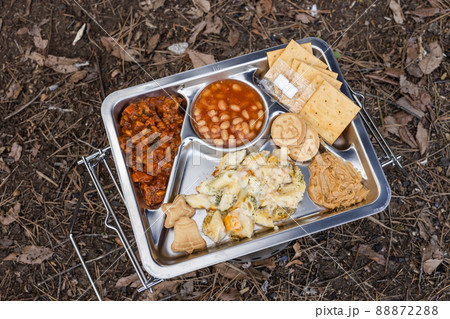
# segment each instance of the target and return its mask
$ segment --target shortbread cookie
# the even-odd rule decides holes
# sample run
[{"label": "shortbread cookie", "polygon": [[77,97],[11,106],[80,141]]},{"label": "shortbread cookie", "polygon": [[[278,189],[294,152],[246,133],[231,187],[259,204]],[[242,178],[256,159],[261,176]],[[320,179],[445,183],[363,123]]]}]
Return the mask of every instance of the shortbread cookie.
[{"label": "shortbread cookie", "polygon": [[201,236],[197,225],[195,221],[187,217],[180,217],[176,222],[174,226],[174,241],[171,246],[171,249],[175,252],[182,252],[184,251],[190,254],[196,249],[200,249],[206,247],[206,242]]},{"label": "shortbread cookie", "polygon": [[286,147],[298,145],[302,143],[305,137],[306,131],[306,125],[303,121],[298,115],[291,113],[285,113],[278,116],[274,121],[271,128],[271,132],[272,138],[277,146],[281,147],[286,146]]},{"label": "shortbread cookie", "polygon": [[177,195],[173,203],[166,203],[161,206],[162,210],[166,215],[164,227],[169,228],[174,227],[175,222],[182,217],[192,217],[195,213],[195,209],[188,205],[185,200],[181,195]]},{"label": "shortbread cookie", "polygon": [[320,140],[317,132],[313,129],[307,126],[305,138],[303,142],[298,146],[289,147],[289,156],[294,160],[300,162],[305,162],[311,160],[317,153],[319,149],[320,144]]}]

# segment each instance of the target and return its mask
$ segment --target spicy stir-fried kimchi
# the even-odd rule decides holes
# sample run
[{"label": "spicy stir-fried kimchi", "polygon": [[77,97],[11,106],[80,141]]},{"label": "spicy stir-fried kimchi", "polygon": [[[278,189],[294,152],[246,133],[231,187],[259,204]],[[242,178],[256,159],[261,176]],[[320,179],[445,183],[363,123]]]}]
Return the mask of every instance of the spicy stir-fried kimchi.
[{"label": "spicy stir-fried kimchi", "polygon": [[132,180],[139,184],[147,205],[151,208],[157,207],[163,200],[174,159],[177,153],[181,140],[180,134],[184,117],[180,107],[182,99],[178,97],[160,96],[156,97],[150,97],[131,104],[123,110],[120,122],[120,130],[119,141],[126,158],[126,163],[132,170]]}]

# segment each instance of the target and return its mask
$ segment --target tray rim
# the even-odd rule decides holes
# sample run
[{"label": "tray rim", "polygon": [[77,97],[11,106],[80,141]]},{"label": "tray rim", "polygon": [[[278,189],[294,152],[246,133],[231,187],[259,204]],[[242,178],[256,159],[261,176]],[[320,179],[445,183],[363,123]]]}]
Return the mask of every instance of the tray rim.
[{"label": "tray rim", "polygon": [[[156,262],[152,254],[147,231],[144,228],[142,217],[118,140],[118,136],[114,121],[113,114],[115,105],[122,100],[169,86],[173,86],[179,82],[203,77],[207,73],[216,72],[243,64],[253,60],[258,60],[265,57],[266,52],[282,48],[288,44],[284,44],[268,48],[198,68],[186,71],[113,92],[106,97],[102,104],[101,113],[122,190],[124,194],[125,203],[144,269],[154,277],[163,278],[169,278],[245,255],[242,251],[253,252],[248,250],[247,246],[254,244],[250,241],[224,249],[215,259],[202,264],[200,260],[211,255],[208,254],[170,265],[162,265]],[[367,155],[368,160],[379,188],[379,194],[373,202],[364,206],[355,208],[278,233],[276,232],[264,238],[278,237],[275,244],[261,247],[263,249],[321,231],[345,224],[377,213],[385,209],[391,200],[391,191],[368,134],[358,113],[353,123]],[[316,38],[306,38],[295,41],[299,43],[311,42],[313,46],[321,50],[328,65],[333,71],[338,73],[338,78],[343,84],[341,90],[348,97],[353,100],[330,46],[323,40]],[[146,238],[145,244],[137,238]],[[130,192],[133,196],[127,196]],[[181,268],[181,272],[175,270]],[[171,180],[174,175],[172,171]]]}]

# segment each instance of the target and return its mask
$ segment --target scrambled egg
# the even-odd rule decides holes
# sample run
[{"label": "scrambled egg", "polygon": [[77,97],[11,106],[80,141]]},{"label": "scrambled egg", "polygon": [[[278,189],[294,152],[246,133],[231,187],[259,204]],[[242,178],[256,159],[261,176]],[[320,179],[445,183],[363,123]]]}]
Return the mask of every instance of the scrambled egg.
[{"label": "scrambled egg", "polygon": [[213,174],[213,178],[203,181],[196,189],[198,194],[184,196],[188,204],[195,208],[205,208],[208,214],[203,223],[203,232],[217,243],[228,234],[231,238],[249,238],[253,236],[255,223],[265,227],[274,227],[274,222],[288,218],[296,209],[303,197],[305,189],[304,178],[299,168],[291,161],[277,152],[271,154],[267,151],[247,154],[245,150],[226,154],[221,160],[217,169]]}]

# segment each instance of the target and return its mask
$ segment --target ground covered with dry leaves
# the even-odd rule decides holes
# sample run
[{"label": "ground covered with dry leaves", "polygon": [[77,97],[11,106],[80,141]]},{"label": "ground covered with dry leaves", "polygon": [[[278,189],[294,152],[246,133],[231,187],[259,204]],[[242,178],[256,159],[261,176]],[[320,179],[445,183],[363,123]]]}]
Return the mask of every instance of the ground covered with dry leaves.
[{"label": "ground covered with dry leaves", "polygon": [[[70,223],[86,171],[75,164],[78,159],[108,145],[100,114],[101,101],[111,92],[200,66],[306,37],[319,37],[331,44],[346,79],[355,90],[365,93],[369,111],[395,153],[401,155],[408,177],[387,166],[385,172],[392,189],[392,200],[388,208],[380,214],[300,239],[269,259],[255,263],[224,263],[166,281],[156,286],[154,295],[136,293],[137,280],[119,239],[103,225],[105,211],[92,185],[87,191],[76,232],[76,238],[104,299],[121,300],[445,300],[450,300],[449,251],[450,114],[449,109],[449,6],[446,0],[395,1],[387,0],[298,1],[136,0],[72,1],[0,0],[0,300],[91,300],[96,298],[68,238]],[[105,179],[106,187],[127,233],[131,234],[128,218],[111,182]],[[109,35],[125,46],[128,54],[112,44]],[[177,52],[172,45],[188,42],[188,49]]]}]

